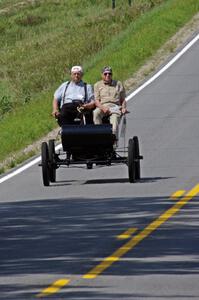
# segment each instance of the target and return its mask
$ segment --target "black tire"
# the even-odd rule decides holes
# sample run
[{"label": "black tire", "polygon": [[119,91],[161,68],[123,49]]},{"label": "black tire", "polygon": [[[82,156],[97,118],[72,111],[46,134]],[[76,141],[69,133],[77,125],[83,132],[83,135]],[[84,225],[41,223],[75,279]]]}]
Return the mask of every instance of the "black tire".
[{"label": "black tire", "polygon": [[135,144],[133,139],[130,139],[128,145],[128,167],[129,181],[130,183],[134,183],[136,178],[135,173]]},{"label": "black tire", "polygon": [[139,158],[140,158],[139,142],[138,138],[139,137],[135,136],[133,138],[135,146],[135,160],[136,158],[135,167],[135,179],[138,180],[141,178],[140,160]]},{"label": "black tire", "polygon": [[92,169],[93,168],[93,164],[91,163],[87,163],[87,169]]},{"label": "black tire", "polygon": [[49,186],[50,181],[49,174],[49,155],[48,146],[46,142],[43,142],[41,146],[41,158],[42,170],[42,174],[43,182],[44,186]]},{"label": "black tire", "polygon": [[56,180],[56,169],[55,152],[55,144],[53,139],[51,140],[49,140],[49,145],[48,143],[49,151],[49,178],[51,182],[55,182]]}]

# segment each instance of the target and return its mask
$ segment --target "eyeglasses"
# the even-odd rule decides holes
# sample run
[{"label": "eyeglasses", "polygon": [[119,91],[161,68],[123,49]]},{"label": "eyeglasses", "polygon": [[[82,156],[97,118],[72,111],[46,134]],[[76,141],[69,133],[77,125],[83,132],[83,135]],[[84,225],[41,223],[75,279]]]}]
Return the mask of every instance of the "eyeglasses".
[{"label": "eyeglasses", "polygon": [[72,73],[72,75],[80,75],[82,74],[78,72],[76,73]]},{"label": "eyeglasses", "polygon": [[111,77],[112,73],[103,73],[104,76],[110,75]]}]

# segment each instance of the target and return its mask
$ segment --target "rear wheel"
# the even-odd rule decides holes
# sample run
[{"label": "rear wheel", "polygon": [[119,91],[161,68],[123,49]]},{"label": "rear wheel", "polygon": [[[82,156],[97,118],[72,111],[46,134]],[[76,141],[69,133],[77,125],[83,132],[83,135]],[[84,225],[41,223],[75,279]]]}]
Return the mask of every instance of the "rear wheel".
[{"label": "rear wheel", "polygon": [[43,142],[41,146],[41,160],[42,170],[42,174],[43,182],[44,186],[49,186],[50,181],[49,174],[49,157],[48,146],[46,142]]},{"label": "rear wheel", "polygon": [[140,154],[139,145],[139,141],[137,136],[135,136],[133,137],[135,148],[135,161],[136,159],[135,164],[135,179],[139,180],[141,178],[140,163]]},{"label": "rear wheel", "polygon": [[93,164],[91,163],[87,163],[87,169],[92,169],[93,168]]},{"label": "rear wheel", "polygon": [[135,167],[135,143],[133,139],[130,139],[128,145],[128,166],[129,182],[133,183],[133,181],[134,183],[136,178],[135,174],[136,176]]},{"label": "rear wheel", "polygon": [[55,144],[53,139],[51,140],[49,140],[49,146],[48,144],[49,148],[49,178],[51,182],[55,182],[56,180],[56,172],[55,155]]}]

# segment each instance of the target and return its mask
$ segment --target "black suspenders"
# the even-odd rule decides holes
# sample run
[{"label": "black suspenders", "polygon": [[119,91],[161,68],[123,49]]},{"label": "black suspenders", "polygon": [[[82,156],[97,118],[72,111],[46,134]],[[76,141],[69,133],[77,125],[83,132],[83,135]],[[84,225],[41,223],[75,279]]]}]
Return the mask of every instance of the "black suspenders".
[{"label": "black suspenders", "polygon": [[64,101],[66,92],[68,87],[70,83],[70,81],[68,81],[66,85],[62,99],[64,103]]},{"label": "black suspenders", "polygon": [[87,87],[87,83],[85,81],[84,84],[84,88],[85,94],[84,98],[84,102],[85,104],[88,99]]}]

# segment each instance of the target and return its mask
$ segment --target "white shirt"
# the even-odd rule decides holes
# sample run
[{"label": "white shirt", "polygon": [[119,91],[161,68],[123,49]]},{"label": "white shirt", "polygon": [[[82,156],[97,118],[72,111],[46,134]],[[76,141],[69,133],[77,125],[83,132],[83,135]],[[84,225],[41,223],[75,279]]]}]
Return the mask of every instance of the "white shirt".
[{"label": "white shirt", "polygon": [[66,87],[68,83],[68,81],[61,84],[59,88],[55,91],[54,96],[58,101],[59,101],[61,108],[63,104],[68,103],[72,103],[73,100],[79,100],[85,103],[88,103],[94,100],[94,94],[92,86],[89,84],[86,85],[87,91],[87,99],[85,99],[85,91],[84,82],[81,80],[80,82],[76,83],[72,81],[71,81],[66,90]]}]

